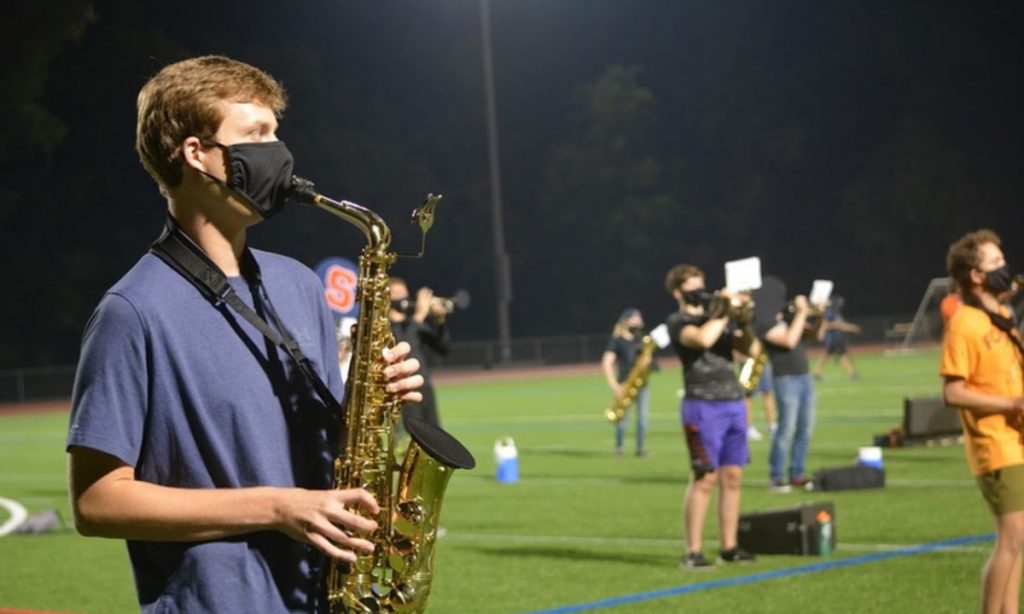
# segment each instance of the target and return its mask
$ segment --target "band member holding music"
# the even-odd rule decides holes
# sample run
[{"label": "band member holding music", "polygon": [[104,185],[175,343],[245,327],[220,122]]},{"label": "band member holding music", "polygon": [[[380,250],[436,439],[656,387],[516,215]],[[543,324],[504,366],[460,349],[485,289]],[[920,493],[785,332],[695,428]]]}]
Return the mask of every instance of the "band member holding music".
[{"label": "band member holding music", "polygon": [[[620,315],[613,329],[611,338],[602,357],[601,366],[606,381],[615,396],[621,399],[626,392],[621,384],[637,364],[638,359],[647,362],[640,367],[657,371],[657,365],[651,356],[642,356],[644,320],[640,311],[634,308],[627,308]],[[636,409],[636,457],[647,457],[648,453],[645,443],[649,411],[649,387],[646,383],[637,393],[634,402]],[[622,458],[627,420],[624,418],[615,422],[615,455]]]},{"label": "band member holding music", "polygon": [[1002,251],[1000,238],[990,230],[984,229],[966,234],[950,246],[947,257],[949,274],[959,290],[962,303],[949,320],[944,334],[940,372],[944,380],[943,391],[946,404],[958,408],[963,426],[967,460],[994,518],[996,534],[994,547],[983,569],[981,589],[983,613],[1016,612],[1019,605],[1024,534],[1024,403],[1021,338],[1006,302],[1013,292],[1013,279]]},{"label": "band member holding music", "polygon": [[842,312],[845,302],[843,296],[832,296],[825,310],[824,317],[817,331],[817,340],[823,342],[825,352],[821,355],[814,371],[814,379],[821,379],[823,370],[829,359],[834,358],[840,365],[850,380],[855,380],[859,378],[848,352],[848,338],[850,334],[860,334],[860,326],[846,320]]},{"label": "band member holding music", "polygon": [[[713,564],[703,555],[703,526],[712,492],[717,483],[720,547],[719,560],[726,562],[752,562],[756,557],[738,547],[737,538],[743,468],[750,460],[746,433],[747,427],[745,396],[733,367],[733,349],[740,333],[729,314],[729,304],[734,301],[740,304],[749,302],[749,296],[732,294],[722,289],[715,298],[705,290],[704,273],[694,265],[680,264],[669,270],[665,282],[666,289],[678,301],[679,310],[669,316],[667,323],[672,347],[681,359],[683,367],[684,395],[681,406],[681,420],[691,460],[691,476],[685,492],[683,507],[686,551],[681,562],[683,568],[704,568]],[[752,351],[758,351],[755,339]]]},{"label": "band member holding music", "polygon": [[391,304],[389,318],[396,341],[404,341],[411,347],[409,356],[418,360],[424,381],[420,391],[423,399],[420,403],[407,405],[404,416],[415,416],[440,427],[436,397],[432,383],[430,363],[425,352],[432,351],[443,356],[449,352],[450,335],[447,325],[449,310],[441,299],[435,296],[431,288],[423,287],[418,290],[415,300],[411,300],[407,284],[403,279],[392,276],[390,282]]},{"label": "band member holding music", "polygon": [[[770,488],[774,492],[789,492],[793,486],[804,488],[808,481],[805,475],[805,462],[815,421],[816,397],[805,348],[802,341],[807,329],[807,319],[812,309],[805,295],[797,295],[788,309],[780,310],[773,321],[758,322],[758,331],[772,366],[774,391],[778,416],[778,427],[773,437],[769,457]],[[784,285],[776,277],[764,277],[762,288],[768,295],[773,284],[780,287],[778,294],[785,297]]]},{"label": "band member holding music", "polygon": [[[204,56],[168,65],[143,86],[138,96],[137,151],[167,201],[168,225],[160,240],[102,298],[86,327],[74,389],[68,438],[70,495],[76,527],[83,535],[126,539],[142,610],[222,613],[322,611],[326,602],[321,577],[330,556],[347,562],[374,547],[365,537],[377,524],[345,508],[378,513],[378,503],[363,489],[331,490],[331,462],[337,450],[342,390],[334,325],[317,275],[291,258],[249,248],[245,230],[278,212],[291,181],[292,157],[276,134],[286,95],[277,81],[259,69],[222,56]],[[405,343],[384,353],[393,396],[418,402],[422,379]]]}]

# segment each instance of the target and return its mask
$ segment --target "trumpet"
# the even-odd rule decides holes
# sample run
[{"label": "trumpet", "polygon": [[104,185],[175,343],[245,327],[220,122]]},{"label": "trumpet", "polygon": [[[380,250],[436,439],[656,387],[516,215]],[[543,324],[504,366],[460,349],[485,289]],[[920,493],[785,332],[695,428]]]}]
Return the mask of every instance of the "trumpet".
[{"label": "trumpet", "polygon": [[470,295],[468,291],[464,289],[460,289],[451,297],[439,297],[435,296],[431,298],[431,307],[444,311],[448,315],[457,309],[467,309],[470,303]]}]

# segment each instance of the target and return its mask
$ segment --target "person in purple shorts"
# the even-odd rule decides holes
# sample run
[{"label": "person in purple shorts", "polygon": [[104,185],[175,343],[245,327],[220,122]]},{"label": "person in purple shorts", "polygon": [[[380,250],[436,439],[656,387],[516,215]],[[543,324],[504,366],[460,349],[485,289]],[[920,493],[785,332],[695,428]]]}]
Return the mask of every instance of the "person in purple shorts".
[{"label": "person in purple shorts", "polygon": [[[684,396],[681,406],[681,420],[691,460],[691,477],[685,493],[683,505],[686,550],[681,562],[682,568],[706,568],[712,564],[703,554],[703,525],[714,486],[718,484],[720,562],[752,562],[756,557],[738,547],[737,535],[743,467],[749,463],[745,394],[737,379],[733,366],[733,352],[742,333],[730,319],[727,307],[731,301],[743,302],[750,298],[723,290],[716,296],[706,291],[703,271],[693,265],[681,264],[669,270],[665,282],[666,288],[679,303],[679,311],[669,316],[667,320],[672,346],[683,364]],[[756,353],[759,344],[755,339],[751,351]]]}]

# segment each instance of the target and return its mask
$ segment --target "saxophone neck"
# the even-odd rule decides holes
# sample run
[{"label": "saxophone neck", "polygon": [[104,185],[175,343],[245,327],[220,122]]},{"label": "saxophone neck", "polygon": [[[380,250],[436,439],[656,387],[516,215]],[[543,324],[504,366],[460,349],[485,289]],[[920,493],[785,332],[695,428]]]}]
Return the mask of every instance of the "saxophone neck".
[{"label": "saxophone neck", "polygon": [[382,218],[371,210],[356,203],[344,200],[338,201],[319,193],[311,181],[298,177],[293,177],[291,185],[286,197],[302,204],[314,206],[337,216],[356,226],[364,233],[368,242],[367,251],[376,254],[381,254],[386,252],[391,242],[391,233],[389,228]]},{"label": "saxophone neck", "polygon": [[367,208],[350,201],[336,201],[322,195],[317,195],[315,206],[344,219],[361,230],[367,238],[367,244],[366,248],[369,252],[377,254],[386,252],[391,243],[391,233],[389,228],[380,216]]}]

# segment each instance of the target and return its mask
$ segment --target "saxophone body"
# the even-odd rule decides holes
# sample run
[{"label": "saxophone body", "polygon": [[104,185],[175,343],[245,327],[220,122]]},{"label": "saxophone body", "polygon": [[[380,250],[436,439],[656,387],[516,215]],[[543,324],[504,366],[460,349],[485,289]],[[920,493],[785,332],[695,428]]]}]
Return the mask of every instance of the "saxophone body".
[{"label": "saxophone body", "polygon": [[756,351],[754,351],[757,338],[754,326],[755,319],[754,315],[756,305],[753,298],[742,305],[730,304],[728,311],[730,318],[734,320],[740,328],[741,336],[737,343],[736,349],[747,356],[737,376],[738,381],[742,389],[748,394],[753,393],[769,361],[769,357],[762,344],[756,344]]},{"label": "saxophone body", "polygon": [[636,397],[646,384],[653,364],[652,357],[657,345],[650,335],[645,335],[642,340],[642,346],[633,365],[622,384],[624,390],[622,397],[615,397],[604,413],[607,420],[614,423],[618,423],[624,418],[626,410],[632,405]]},{"label": "saxophone body", "polygon": [[387,314],[390,306],[389,269],[399,256],[390,251],[390,230],[375,213],[352,202],[334,201],[316,193],[310,182],[295,178],[290,198],[324,209],[359,227],[369,240],[360,255],[357,294],[359,317],[352,336],[353,351],[346,386],[340,454],[335,458],[333,486],[337,489],[363,488],[379,503],[378,529],[367,538],[376,545],[373,554],[357,554],[357,560],[351,564],[331,559],[326,581],[328,602],[332,613],[391,612],[416,613],[424,611],[431,587],[434,548],[443,496],[454,469],[474,467],[473,456],[456,439],[438,427],[414,419],[406,422],[411,438],[401,463],[397,463],[395,451],[395,425],[401,417],[402,402],[386,391],[387,380],[382,352],[396,344]]}]

